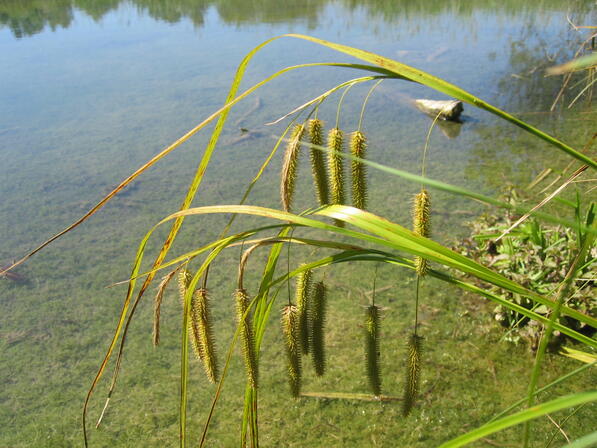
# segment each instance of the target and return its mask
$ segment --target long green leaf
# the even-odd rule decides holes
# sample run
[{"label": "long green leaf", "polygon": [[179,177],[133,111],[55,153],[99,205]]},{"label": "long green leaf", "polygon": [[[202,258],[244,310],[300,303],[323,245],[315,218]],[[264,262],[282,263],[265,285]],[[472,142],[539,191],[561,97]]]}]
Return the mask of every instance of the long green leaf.
[{"label": "long green leaf", "polygon": [[[552,308],[556,306],[555,302],[533,292],[464,256],[453,251],[432,240],[422,237],[399,225],[365,211],[348,206],[332,205],[319,210],[315,214],[326,216],[344,221],[375,234],[394,244],[396,249],[403,250],[446,265],[475,276],[480,279],[513,292],[527,296],[540,303]],[[597,320],[568,307],[563,313],[587,323],[592,326],[597,328]]]},{"label": "long green leaf", "polygon": [[[543,332],[536,355],[535,361],[531,375],[528,390],[528,407],[534,403],[535,391],[541,370],[541,365],[549,343],[551,339],[551,335],[554,329],[554,325],[559,317],[563,303],[569,296],[572,284],[578,273],[579,266],[583,264],[587,254],[592,247],[596,235],[592,234],[587,236],[575,258],[567,272],[562,286],[561,286],[555,308],[551,314]],[[530,426],[530,422],[526,422],[524,427],[523,434],[523,447],[527,448],[531,435]]]},{"label": "long green leaf", "polygon": [[559,75],[572,72],[577,71],[585,70],[597,66],[597,51],[589,54],[577,58],[560,65],[550,67],[545,71],[549,75]]},{"label": "long green leaf", "polygon": [[[565,381],[571,377],[576,375],[589,368],[593,367],[597,364],[595,362],[591,364],[586,364],[582,366],[567,374],[560,377],[548,384],[540,388],[535,391],[535,395],[536,395],[564,381]],[[527,397],[524,397],[511,405],[507,408],[498,414],[492,417],[489,421],[490,422],[494,421],[507,414],[513,409],[527,401]]]},{"label": "long green leaf", "polygon": [[230,238],[215,247],[198,270],[193,277],[187,288],[184,299],[184,305],[181,340],[181,364],[180,387],[179,429],[180,443],[181,448],[186,448],[186,425],[188,370],[189,364],[188,355],[188,332],[191,301],[199,280],[212,261],[217,257],[222,250],[228,246],[233,239]]},{"label": "long green leaf", "polygon": [[[107,202],[133,180],[162,158],[178,147],[216,118],[220,117],[180,210],[187,209],[195,196],[219,138],[221,130],[226,120],[226,116],[230,108],[262,86],[286,72],[300,68],[323,66],[354,68],[382,73],[387,73],[382,69],[354,64],[332,63],[320,63],[302,64],[282,69],[248,89],[239,96],[234,96],[249,61],[259,49],[276,38],[256,47],[241,63],[233,82],[226,104],[180,138],[163,150],[122,182],[110,193],[80,219],[46,241],[31,252],[7,268],[2,270],[3,273],[22,263],[54,241],[79,225],[100,209]],[[117,378],[127,332],[140,300],[153,279],[155,274],[160,267],[176,237],[184,218],[176,220],[172,226],[169,234],[153,264],[151,271],[145,279],[131,308],[130,305],[135,284],[131,282],[110,344],[85,398],[82,415],[82,425],[85,447],[88,446],[86,423],[87,411],[91,397],[108,364],[122,331],[124,330],[112,379],[111,394]],[[131,277],[137,277],[138,269]],[[130,306],[130,312],[127,317]]]},{"label": "long green leaf", "polygon": [[397,75],[432,88],[440,92],[488,111],[538,137],[597,170],[597,162],[555,138],[502,110],[486,102],[453,84],[420,70],[374,53],[300,34],[287,34],[286,36],[300,39],[312,42],[354,57],[366,62],[379,66]]},{"label": "long green leaf", "polygon": [[[276,268],[283,245],[284,244],[278,243],[271,248],[261,281],[258,294],[256,300],[256,309],[254,315],[253,323],[255,332],[255,351],[258,364],[261,344],[266,324],[269,319],[269,312],[271,308],[267,306],[269,290],[270,290],[269,284],[275,273]],[[245,418],[249,422],[251,430],[251,446],[255,448],[259,447],[259,441],[257,419],[257,409],[258,391],[250,387],[249,381],[246,387],[250,389],[249,400],[245,403],[249,411],[248,415],[243,415],[243,427],[245,424]],[[278,237],[285,237],[292,228],[286,227],[279,232]]]},{"label": "long green leaf", "polygon": [[449,441],[439,446],[439,448],[457,448],[468,444],[501,430],[536,418],[557,411],[582,404],[592,402],[597,400],[597,391],[591,391],[566,396],[541,404],[537,405],[525,410],[485,425]]},{"label": "long green leaf", "polygon": [[[567,220],[536,210],[514,204],[507,203],[479,193],[457,186],[449,184],[394,168],[366,159],[359,158],[349,153],[333,151],[326,147],[311,144],[303,141],[303,145],[320,151],[337,154],[341,157],[369,166],[373,168],[437,190],[465,197],[490,205],[514,211],[521,214],[527,214],[546,221],[566,226],[570,228],[579,229],[587,233],[597,233],[597,230],[586,225],[583,225],[578,222]],[[497,233],[494,237],[500,236]],[[492,235],[485,235],[489,237]]]},{"label": "long green leaf", "polygon": [[563,448],[588,448],[597,446],[597,431],[594,432],[572,442],[562,447]]},{"label": "long green leaf", "polygon": [[[296,68],[323,65],[355,68],[398,77],[423,84],[489,111],[511,122],[568,153],[594,168],[596,163],[563,143],[457,87],[440,79],[421,71],[389,59],[368,52],[306,36],[289,34],[285,36],[307,40],[356,57],[364,61],[374,64],[378,67],[371,67],[355,64],[304,64],[284,69],[277,72],[238,96],[236,94],[248,65],[253,56],[265,46],[282,36],[269,39],[253,49],[243,60],[239,66],[229,91],[225,105],[201,123],[149,161],[125,180],[79,220],[42,244],[12,266],[22,262],[55,240],[80,224],[93,214],[130,182],[213,120],[219,118],[181,207],[183,211],[188,209],[198,190],[227,118],[230,108],[257,89],[278,76]],[[124,325],[124,330],[112,383],[114,385],[117,377],[128,328],[140,300],[166,256],[176,237],[186,215],[181,213],[174,218],[169,234],[153,264],[153,268],[145,279],[134,303],[128,313],[135,285],[134,280],[129,283],[129,287],[113,337],[106,354],[87,394],[83,411],[83,427],[85,446],[87,446],[86,421],[87,408],[92,394],[107,365]],[[140,264],[136,262],[131,277],[137,276]],[[146,239],[139,248],[141,257],[145,247]]]},{"label": "long green leaf", "polygon": [[[410,260],[380,251],[367,249],[350,249],[318,260],[313,262],[307,263],[292,271],[279,277],[271,282],[270,287],[281,283],[309,269],[315,269],[320,267],[339,263],[361,261],[383,262],[392,264],[414,270],[414,263]],[[549,322],[549,319],[543,316],[495,294],[489,292],[472,284],[459,280],[445,273],[432,269],[428,271],[430,276],[454,285],[464,290],[486,297],[494,302],[531,319],[545,324]],[[589,337],[570,328],[555,322],[554,328],[574,339],[591,347],[597,348],[597,341]],[[514,407],[524,401],[524,399],[519,402],[514,405]]]},{"label": "long green leaf", "polygon": [[[309,218],[277,210],[254,206],[221,205],[200,207],[177,212],[165,218],[154,226],[146,235],[141,243],[143,247],[155,229],[162,224],[181,216],[197,215],[217,213],[233,213],[253,215],[285,221],[296,224],[333,232],[361,240],[408,252],[451,267],[513,292],[524,295],[550,308],[554,308],[556,304],[552,301],[525,288],[497,273],[431,240],[422,237],[403,227],[368,212],[348,206],[334,205],[317,209],[313,214],[327,216],[347,222],[376,235],[370,235],[335,226]],[[593,318],[563,305],[562,313],[597,328],[597,320]]]}]

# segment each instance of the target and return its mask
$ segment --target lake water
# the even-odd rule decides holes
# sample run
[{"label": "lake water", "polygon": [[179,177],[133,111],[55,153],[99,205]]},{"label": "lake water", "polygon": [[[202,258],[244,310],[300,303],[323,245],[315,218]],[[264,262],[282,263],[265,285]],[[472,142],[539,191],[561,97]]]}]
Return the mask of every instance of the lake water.
[{"label": "lake water", "polygon": [[[285,33],[301,33],[375,52],[437,75],[516,115],[579,149],[584,146],[595,131],[595,109],[582,100],[569,110],[565,108],[575,96],[571,93],[549,114],[562,79],[544,77],[545,68],[570,58],[584,34],[573,30],[569,22],[594,25],[597,10],[593,1],[562,2],[478,1],[423,2],[415,1],[266,1],[107,0],[90,2],[81,0],[1,0],[0,11],[0,264],[6,264],[74,221],[130,173],[222,105],[241,57],[266,39]],[[28,280],[20,284],[0,278],[0,408],[1,446],[80,446],[78,415],[82,399],[109,339],[125,290],[104,287],[127,277],[140,238],[153,224],[179,207],[209,137],[209,127],[150,169],[81,228],[71,232],[15,271]],[[427,176],[494,196],[506,184],[525,186],[545,167],[561,167],[569,161],[556,150],[489,114],[465,104],[463,124],[437,129],[431,135]],[[301,68],[275,80],[233,110],[198,196],[195,205],[237,203],[284,127],[264,125],[334,85],[360,75],[347,69]],[[422,151],[431,120],[412,107],[412,98],[446,99],[430,89],[397,80],[385,80],[371,98],[362,125],[370,140],[370,159],[418,174]],[[251,61],[241,87],[246,88],[282,67],[308,62],[353,62],[350,58],[304,41],[286,38],[268,45]],[[417,186],[371,171],[371,210],[408,226],[409,198]],[[446,243],[467,231],[462,220],[484,210],[481,206],[461,198],[438,193],[434,198],[435,238]],[[164,421],[147,419],[135,430],[124,431],[116,420],[109,423],[97,446],[119,440],[119,446],[156,446],[164,441],[159,434]],[[134,376],[147,354],[149,324],[134,328],[130,353],[140,350],[123,381],[141,397],[150,386]],[[253,192],[249,204],[278,207],[278,156]],[[177,251],[190,244],[197,246],[215,237],[225,218],[216,216],[186,227]],[[355,86],[345,98],[339,126],[353,131],[369,84]],[[173,337],[163,356],[162,375],[176,376],[177,338]],[[297,209],[314,205],[307,176],[300,177]],[[167,413],[167,424],[175,428],[176,409],[163,410],[156,395],[143,413]],[[339,95],[323,103],[319,116],[333,126]],[[223,286],[228,277],[223,267],[215,271],[213,283]],[[135,412],[121,396],[114,413]],[[250,138],[241,139],[240,126],[251,130]]]}]

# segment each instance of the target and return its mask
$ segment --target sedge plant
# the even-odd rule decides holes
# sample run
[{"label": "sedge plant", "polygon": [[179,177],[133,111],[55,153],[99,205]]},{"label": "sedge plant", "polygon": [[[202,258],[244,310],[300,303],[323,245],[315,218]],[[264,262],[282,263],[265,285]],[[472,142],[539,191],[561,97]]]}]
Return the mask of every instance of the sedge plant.
[{"label": "sedge plant", "polygon": [[[516,126],[587,166],[587,171],[594,173],[597,162],[586,154],[456,86],[430,74],[388,58],[351,47],[303,35],[291,34],[268,40],[250,51],[239,65],[224,105],[125,179],[117,187],[78,220],[1,272],[9,271],[91,217],[128,184],[213,121],[216,123],[179,210],[159,221],[142,238],[132,266],[128,288],[110,345],[86,396],[82,418],[84,443],[88,446],[88,405],[113,356],[116,360],[105,407],[116,386],[129,329],[146,292],[157,276],[170,267],[154,303],[154,345],[159,343],[159,318],[164,288],[177,272],[180,277],[182,303],[179,428],[179,446],[208,446],[209,429],[225,384],[235,345],[240,344],[247,378],[239,437],[241,446],[259,447],[259,395],[267,392],[260,389],[258,380],[269,373],[259,367],[265,332],[272,330],[271,317],[280,316],[284,344],[291,396],[301,399],[301,379],[306,361],[301,355],[311,355],[317,375],[325,375],[328,348],[325,344],[326,311],[334,306],[328,295],[329,286],[322,281],[320,271],[344,263],[383,263],[397,272],[414,272],[418,280],[413,306],[417,309],[421,279],[429,277],[475,294],[546,326],[530,378],[525,409],[497,419],[443,444],[447,447],[459,447],[512,425],[524,424],[523,444],[528,444],[532,420],[553,411],[597,400],[595,391],[587,391],[534,404],[547,341],[554,330],[566,335],[589,351],[597,348],[597,341],[565,325],[558,316],[568,316],[591,327],[597,327],[597,319],[567,305],[576,273],[592,249],[597,229],[594,223],[588,225],[533,209],[533,217],[577,229],[585,237],[563,285],[553,296],[539,293],[431,239],[429,230],[431,189],[480,201],[497,208],[528,212],[527,208],[428,178],[373,162],[361,125],[350,137],[350,152],[344,150],[346,133],[339,127],[340,105],[335,126],[326,133],[324,121],[318,116],[318,106],[344,88],[343,97],[353,85],[375,81],[418,83],[488,112]],[[321,67],[348,68],[366,75],[342,83],[294,109],[285,119],[292,120],[271,150],[265,152],[263,164],[238,205],[190,206],[198,194],[231,109],[264,85],[290,71]],[[237,325],[228,342],[213,340],[211,316],[207,285],[210,265],[227,249],[247,245],[241,268],[263,271],[258,286],[250,295],[239,278],[233,302]],[[269,44],[282,37],[306,41],[358,59],[358,63],[311,63],[283,68],[241,93],[238,89],[252,58]],[[421,185],[415,200],[412,230],[367,210],[367,170],[377,170]],[[189,339],[205,368],[206,380],[216,382],[212,403],[205,411],[205,424],[199,441],[188,439],[187,422],[189,367]],[[232,216],[215,241],[167,259],[184,220],[201,225],[201,216],[214,214]],[[287,144],[280,179],[281,209],[247,205],[250,193],[282,144]],[[416,413],[423,349],[415,318],[412,334],[407,336],[407,370],[404,380],[403,415]],[[365,347],[371,352],[367,361],[369,381],[373,396],[380,398],[382,380],[376,352],[383,342],[378,304],[371,302],[366,315]],[[302,148],[309,148],[316,198],[312,208],[298,212],[293,201],[299,175],[297,163]],[[156,229],[167,226],[170,230],[149,270],[141,272],[145,250]],[[294,269],[279,263],[282,249],[295,244],[315,250]],[[269,224],[230,233],[232,221],[242,214],[266,219]],[[295,302],[282,303],[279,292],[294,277],[297,283]],[[551,310],[540,314],[507,298],[512,293]],[[351,164],[353,206],[348,205],[345,165]],[[252,254],[267,249],[267,260],[260,268]],[[478,285],[477,281],[490,285],[490,289]],[[216,354],[219,346],[225,353]],[[308,228],[308,236],[300,232]]]}]

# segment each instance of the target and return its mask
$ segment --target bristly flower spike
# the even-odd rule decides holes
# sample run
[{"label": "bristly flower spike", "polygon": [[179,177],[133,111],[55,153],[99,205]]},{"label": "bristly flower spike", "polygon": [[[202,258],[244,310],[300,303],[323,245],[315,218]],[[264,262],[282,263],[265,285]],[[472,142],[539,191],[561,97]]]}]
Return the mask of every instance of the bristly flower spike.
[{"label": "bristly flower spike", "polygon": [[287,356],[287,365],[290,390],[293,397],[297,397],[300,395],[301,383],[301,353],[299,337],[298,314],[296,306],[292,305],[288,305],[284,307],[282,315],[282,326]]},{"label": "bristly flower spike", "polygon": [[309,313],[311,298],[312,285],[311,284],[312,272],[310,269],[304,271],[297,275],[296,280],[295,299],[298,313],[299,325],[299,332],[301,347],[304,354],[309,354]]},{"label": "bristly flower spike", "polygon": [[403,403],[403,414],[405,417],[409,415],[413,407],[418,393],[421,364],[421,352],[422,338],[414,334],[409,338],[408,345],[408,352],[407,365]]},{"label": "bristly flower spike", "polygon": [[293,130],[290,141],[287,145],[284,157],[281,174],[280,193],[283,207],[286,212],[290,211],[294,195],[298,164],[298,160],[300,151],[301,144],[300,142],[304,132],[304,125],[296,125]]},{"label": "bristly flower spike", "polygon": [[258,368],[255,349],[255,345],[252,324],[251,314],[247,312],[250,302],[250,298],[244,289],[240,288],[235,290],[234,295],[235,300],[237,321],[240,326],[240,339],[247,375],[249,382],[253,388],[257,388],[258,384]]},{"label": "bristly flower spike", "polygon": [[198,333],[198,342],[197,340],[198,351],[201,356],[206,374],[211,383],[215,383],[218,378],[219,372],[215,348],[212,324],[209,305],[209,297],[206,289],[200,288],[195,291],[192,298],[190,314],[193,329]]},{"label": "bristly flower spike", "polygon": [[[422,189],[419,193],[415,195],[413,203],[413,231],[417,234],[426,238],[430,237],[430,197],[426,189]],[[427,262],[424,258],[417,256],[415,259],[415,263],[416,271],[419,276],[424,276],[427,272]]]},{"label": "bristly flower spike", "polygon": [[[351,163],[352,185],[352,199],[354,207],[364,210],[366,208],[367,196],[367,190],[366,167],[363,163],[352,159]],[[351,155],[362,159],[366,159],[366,154],[367,144],[365,135],[361,131],[357,131],[352,134],[350,144]]]},{"label": "bristly flower spike", "polygon": [[310,310],[311,331],[310,348],[316,375],[321,376],[324,374],[326,365],[325,348],[324,342],[325,338],[324,330],[326,317],[326,288],[324,282],[320,281],[314,285],[313,293]]},{"label": "bristly flower spike", "polygon": [[379,333],[380,329],[380,308],[373,304],[367,307],[365,321],[365,337],[366,367],[369,383],[372,393],[376,396],[381,396],[381,382]]},{"label": "bristly flower spike", "polygon": [[[317,198],[319,205],[325,205],[330,203],[327,170],[325,164],[323,151],[311,147],[310,152],[310,158]],[[324,142],[323,133],[323,122],[318,119],[311,119],[308,124],[309,138],[312,145],[323,146]]]},{"label": "bristly flower spike", "polygon": [[338,153],[343,153],[344,149],[344,136],[342,131],[338,128],[329,130],[327,143],[329,151],[328,154],[328,163],[330,179],[331,193],[331,204],[344,204],[345,200],[344,185],[344,178],[343,157]]}]

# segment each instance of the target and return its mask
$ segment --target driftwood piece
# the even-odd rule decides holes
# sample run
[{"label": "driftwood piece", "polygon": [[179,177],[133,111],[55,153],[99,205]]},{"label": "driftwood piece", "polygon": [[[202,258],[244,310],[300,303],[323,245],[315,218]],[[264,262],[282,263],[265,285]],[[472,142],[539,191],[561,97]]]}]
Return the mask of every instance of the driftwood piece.
[{"label": "driftwood piece", "polygon": [[439,115],[439,119],[453,121],[458,121],[459,117],[463,110],[463,105],[461,101],[455,100],[438,100],[416,99],[414,102],[415,106],[421,111],[431,116],[435,117]]}]

